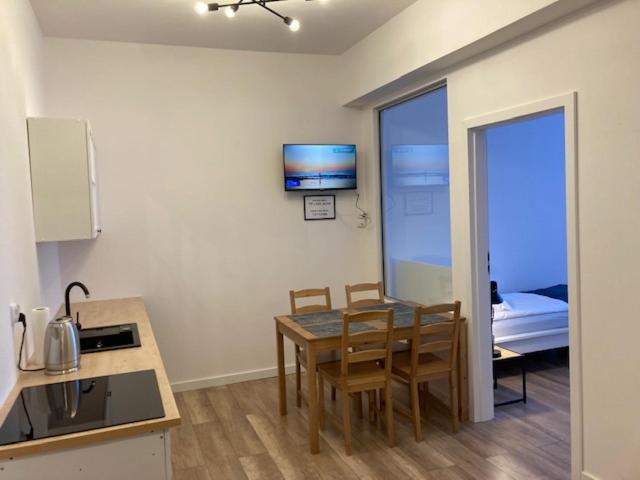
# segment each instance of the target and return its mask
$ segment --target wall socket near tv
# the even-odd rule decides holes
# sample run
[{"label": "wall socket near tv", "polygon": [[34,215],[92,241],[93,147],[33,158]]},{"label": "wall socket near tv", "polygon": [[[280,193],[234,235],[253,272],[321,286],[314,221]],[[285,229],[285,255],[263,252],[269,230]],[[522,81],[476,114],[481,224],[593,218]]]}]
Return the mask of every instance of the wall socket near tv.
[{"label": "wall socket near tv", "polygon": [[370,220],[370,218],[367,212],[363,211],[362,212],[358,214],[359,224],[358,222],[357,228],[363,229],[367,227]]},{"label": "wall socket near tv", "polygon": [[9,306],[10,319],[11,323],[12,326],[19,321],[20,309],[20,305],[14,302],[11,302]]}]

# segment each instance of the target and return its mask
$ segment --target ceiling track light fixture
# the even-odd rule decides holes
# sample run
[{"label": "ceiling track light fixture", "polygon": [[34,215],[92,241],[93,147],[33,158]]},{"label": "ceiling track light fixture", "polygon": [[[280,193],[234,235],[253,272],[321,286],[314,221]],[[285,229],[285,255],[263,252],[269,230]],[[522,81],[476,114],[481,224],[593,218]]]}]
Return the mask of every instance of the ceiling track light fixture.
[{"label": "ceiling track light fixture", "polygon": [[223,10],[228,18],[233,18],[241,7],[252,5],[258,5],[272,14],[278,17],[288,26],[290,30],[295,32],[300,29],[300,22],[296,19],[282,15],[271,8],[267,4],[275,2],[280,2],[286,0],[239,0],[238,2],[222,4],[216,3],[206,3],[202,1],[197,2],[194,8],[198,14],[203,15],[208,12],[216,12],[220,10]]}]

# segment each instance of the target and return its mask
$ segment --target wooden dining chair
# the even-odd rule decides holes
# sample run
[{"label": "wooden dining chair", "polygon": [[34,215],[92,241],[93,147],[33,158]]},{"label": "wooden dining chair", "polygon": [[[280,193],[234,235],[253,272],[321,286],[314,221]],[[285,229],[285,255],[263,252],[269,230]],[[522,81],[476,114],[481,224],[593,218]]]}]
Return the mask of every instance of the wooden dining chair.
[{"label": "wooden dining chair", "polygon": [[[326,418],[324,400],[324,380],[341,391],[342,403],[342,424],[346,454],[350,456],[352,452],[349,405],[350,396],[370,392],[370,409],[375,408],[377,414],[381,414],[377,400],[371,401],[379,389],[384,392],[386,411],[384,416],[386,425],[389,446],[393,447],[395,443],[391,381],[393,324],[393,309],[353,313],[344,313],[340,361],[319,365],[318,370],[319,419],[322,430],[326,427]],[[350,324],[384,321],[384,327],[350,334]],[[373,349],[362,349],[362,347],[373,344],[381,347]],[[335,422],[339,427],[339,422]]]},{"label": "wooden dining chair", "polygon": [[[414,430],[416,441],[420,442],[422,438],[419,393],[419,385],[424,384],[425,392],[428,387],[428,382],[439,379],[448,379],[449,389],[452,429],[455,434],[459,428],[457,387],[458,383],[457,362],[459,343],[460,321],[460,301],[455,303],[430,306],[416,306],[410,351],[394,354],[392,372],[394,380],[408,385],[410,394],[411,412],[410,416],[414,425]],[[423,318],[428,315],[434,315],[443,316],[443,321],[422,325]]]},{"label": "wooden dining chair", "polygon": [[[375,283],[365,283],[350,285],[345,285],[347,308],[354,308],[381,304],[385,303],[384,299],[383,286],[382,282],[377,282]],[[361,394],[354,394],[356,402],[355,405],[357,413],[360,419],[363,417],[362,396]],[[354,293],[360,293],[363,292],[375,292],[375,296],[358,300],[354,300]],[[394,351],[406,350],[407,348],[406,344],[396,343],[394,346]],[[372,345],[373,349],[378,346]]]},{"label": "wooden dining chair", "polygon": [[[347,308],[352,308],[363,307],[373,305],[385,304],[383,282],[378,282],[376,283],[365,283],[345,286],[347,304]],[[394,353],[408,350],[408,344],[404,341],[394,341],[392,348]],[[374,297],[357,300],[353,300],[353,293],[365,292],[369,292],[374,290],[376,293]]]},{"label": "wooden dining chair", "polygon": [[[323,312],[332,310],[331,296],[329,287],[321,288],[304,289],[298,291],[290,290],[290,306],[292,315],[299,314]],[[298,407],[302,407],[301,366],[307,369],[306,353],[301,349],[299,345],[295,344],[295,363],[296,385],[296,403]],[[336,355],[332,352],[321,352],[320,358],[317,359],[317,363],[322,363],[336,360]],[[322,303],[307,304],[299,307],[297,300],[301,299],[316,298],[314,297],[323,297]],[[335,388],[332,391],[332,399],[335,399]]]},{"label": "wooden dining chair", "polygon": [[[364,283],[352,285],[346,285],[345,287],[347,304],[347,308],[354,308],[384,303],[384,295],[382,282],[378,282],[376,283]],[[356,300],[353,299],[353,293],[369,292],[374,290],[378,296],[375,297]]]}]

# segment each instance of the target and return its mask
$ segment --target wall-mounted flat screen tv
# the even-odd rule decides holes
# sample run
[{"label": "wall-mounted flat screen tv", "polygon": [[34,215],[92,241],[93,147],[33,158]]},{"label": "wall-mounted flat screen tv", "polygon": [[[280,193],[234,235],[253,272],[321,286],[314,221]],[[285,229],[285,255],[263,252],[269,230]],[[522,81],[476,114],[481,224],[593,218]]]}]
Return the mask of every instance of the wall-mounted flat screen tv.
[{"label": "wall-mounted flat screen tv", "polygon": [[283,147],[284,171],[284,185],[286,191],[311,190],[344,190],[357,188],[356,167],[356,146],[349,144],[316,145],[286,144]]}]

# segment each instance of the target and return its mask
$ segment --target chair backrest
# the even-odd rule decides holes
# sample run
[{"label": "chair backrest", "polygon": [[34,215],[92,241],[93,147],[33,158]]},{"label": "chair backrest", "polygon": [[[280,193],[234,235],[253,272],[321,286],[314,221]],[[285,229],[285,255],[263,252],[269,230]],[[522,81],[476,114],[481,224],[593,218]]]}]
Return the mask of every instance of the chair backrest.
[{"label": "chair backrest", "polygon": [[[346,292],[347,308],[351,308],[372,305],[384,303],[383,285],[381,281],[376,283],[365,283],[353,285],[346,285],[345,288]],[[352,295],[353,293],[366,292],[370,291],[375,291],[377,296],[374,298],[369,298],[358,300],[353,300]]]},{"label": "chair backrest", "polygon": [[[307,289],[296,291],[290,289],[290,298],[291,314],[298,314],[319,312],[331,310],[332,308],[330,290],[328,286],[324,288]],[[313,304],[302,306],[297,305],[296,299],[303,298],[308,298],[311,297],[324,297],[324,303]]]},{"label": "chair backrest", "polygon": [[[343,313],[343,328],[341,348],[341,376],[346,377],[349,373],[349,365],[357,363],[379,360],[385,360],[385,368],[387,376],[390,376],[391,368],[393,332],[393,309],[387,309],[353,313]],[[349,326],[353,323],[374,322],[378,324],[376,329],[351,333]],[[369,345],[373,348],[362,349]]]},{"label": "chair backrest", "polygon": [[[457,301],[451,304],[442,304],[430,306],[419,306],[415,308],[413,331],[411,346],[411,372],[413,376],[417,371],[420,354],[429,353],[441,353],[446,352],[449,366],[452,371],[456,366],[456,361],[458,354],[460,323],[460,313],[461,303]],[[444,316],[442,321],[421,325],[422,320],[425,315],[433,315]]]}]

